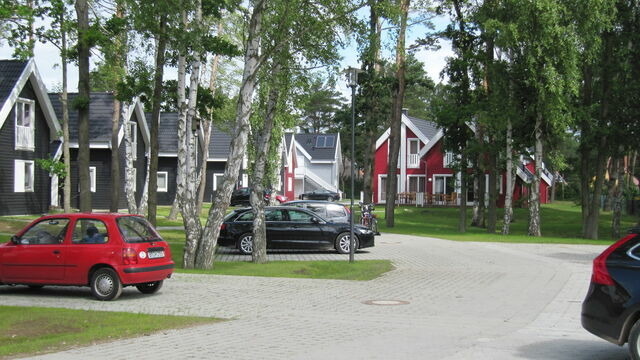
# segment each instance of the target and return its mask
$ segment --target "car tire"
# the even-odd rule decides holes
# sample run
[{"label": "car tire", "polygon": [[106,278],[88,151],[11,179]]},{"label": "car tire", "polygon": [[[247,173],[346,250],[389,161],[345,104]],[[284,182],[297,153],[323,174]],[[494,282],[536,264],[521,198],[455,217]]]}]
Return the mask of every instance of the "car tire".
[{"label": "car tire", "polygon": [[241,254],[246,255],[250,255],[252,254],[253,246],[253,234],[251,233],[246,233],[242,235],[238,238],[238,242],[237,247]]},{"label": "car tire", "polygon": [[637,320],[631,329],[628,340],[628,344],[631,357],[632,360],[640,360],[640,320]]},{"label": "car tire", "polygon": [[[349,249],[350,243],[349,239],[350,237],[350,232],[343,232],[338,235],[335,241],[335,247],[337,251],[341,254],[350,254],[350,247]],[[359,247],[359,241],[357,235],[354,234],[354,253]]]},{"label": "car tire", "polygon": [[110,268],[102,268],[95,271],[91,277],[90,285],[92,294],[97,300],[104,301],[116,300],[122,294],[122,284],[116,272]]},{"label": "car tire", "polygon": [[163,280],[152,282],[141,284],[136,285],[136,287],[141,293],[146,294],[151,294],[155,293],[160,290],[163,284]]}]

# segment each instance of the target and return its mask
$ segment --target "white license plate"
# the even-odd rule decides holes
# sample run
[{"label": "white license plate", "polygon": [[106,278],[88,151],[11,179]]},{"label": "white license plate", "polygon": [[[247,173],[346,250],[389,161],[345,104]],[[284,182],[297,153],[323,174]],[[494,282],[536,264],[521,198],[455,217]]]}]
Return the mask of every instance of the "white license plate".
[{"label": "white license plate", "polygon": [[148,252],[148,258],[150,259],[159,258],[163,258],[165,255],[164,251],[155,251],[151,252]]}]

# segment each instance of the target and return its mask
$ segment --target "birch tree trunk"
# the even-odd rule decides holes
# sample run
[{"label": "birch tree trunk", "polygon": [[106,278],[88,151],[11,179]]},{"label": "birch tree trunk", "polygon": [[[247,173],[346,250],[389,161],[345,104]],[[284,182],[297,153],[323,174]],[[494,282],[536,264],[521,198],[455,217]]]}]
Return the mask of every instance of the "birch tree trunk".
[{"label": "birch tree trunk", "polygon": [[120,121],[121,107],[121,102],[116,97],[115,93],[112,107],[113,111],[111,125],[111,172],[110,181],[111,185],[110,204],[109,208],[110,212],[117,212],[119,207],[120,189],[120,161],[118,141],[118,137]]},{"label": "birch tree trunk", "polygon": [[[252,261],[255,263],[265,263],[268,261],[266,251],[266,230],[263,193],[264,189],[263,183],[268,154],[269,154],[270,140],[275,121],[276,110],[280,91],[278,82],[274,81],[269,91],[266,114],[262,129],[257,130],[254,142],[257,144],[256,149],[256,160],[253,168],[253,172],[250,199],[251,205],[254,212],[253,229],[253,242]],[[277,63],[269,76],[274,79],[277,79],[281,70],[281,65]],[[273,195],[269,198],[273,199]]]},{"label": "birch tree trunk", "polygon": [[257,73],[260,65],[259,59],[261,23],[266,0],[258,0],[255,5],[250,19],[244,63],[243,78],[238,99],[236,115],[236,123],[234,127],[234,135],[230,147],[230,152],[224,176],[223,188],[217,191],[214,202],[210,210],[205,227],[198,245],[195,267],[202,269],[209,269],[213,268],[214,255],[221,224],[229,204],[232,191],[240,172],[242,162],[246,149],[248,136],[250,128],[249,120]]},{"label": "birch tree trunk", "polygon": [[508,119],[506,137],[506,180],[504,213],[502,234],[507,236],[510,232],[510,225],[512,221],[513,213],[513,205],[514,177],[513,154],[513,127],[511,121]]},{"label": "birch tree trunk", "polygon": [[535,170],[531,187],[531,195],[529,203],[529,222],[528,235],[537,237],[541,236],[540,211],[540,185],[542,170],[542,158],[543,154],[542,135],[542,123],[543,121],[542,114],[539,113],[536,117],[535,130]]},{"label": "birch tree trunk", "polygon": [[[128,210],[130,214],[138,214],[138,207],[136,203],[134,187],[136,180],[133,158],[133,150],[132,142],[131,123],[123,123],[125,147],[125,196]],[[128,108],[127,104],[124,104],[123,109],[127,109]],[[126,116],[122,117],[126,119]]]},{"label": "birch tree trunk", "polygon": [[[400,5],[401,17],[396,50],[396,87],[394,90],[391,130],[389,140],[389,158],[387,176],[387,188],[385,209],[386,223],[387,227],[394,227],[395,223],[394,214],[397,191],[398,179],[396,175],[401,140],[400,136],[403,102],[406,84],[405,73],[405,37],[410,0],[400,0]],[[404,179],[399,180],[404,182]]]}]

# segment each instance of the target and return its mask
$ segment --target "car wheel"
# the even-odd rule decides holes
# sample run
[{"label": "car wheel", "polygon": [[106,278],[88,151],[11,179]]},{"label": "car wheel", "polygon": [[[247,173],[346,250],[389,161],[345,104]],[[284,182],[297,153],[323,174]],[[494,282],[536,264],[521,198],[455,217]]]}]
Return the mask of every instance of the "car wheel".
[{"label": "car wheel", "polygon": [[238,241],[238,248],[242,255],[250,255],[252,254],[253,246],[253,234],[251,233],[246,233],[242,235],[241,235]]},{"label": "car wheel", "polygon": [[141,293],[146,294],[151,294],[155,293],[160,290],[163,284],[163,280],[152,282],[136,285],[136,287]]},{"label": "car wheel", "polygon": [[[341,254],[350,254],[350,232],[344,232],[339,234],[335,242],[335,247],[337,251]],[[359,248],[359,242],[358,238],[354,233],[354,251]]]},{"label": "car wheel", "polygon": [[640,319],[634,325],[631,330],[629,335],[628,344],[632,360],[640,360]]},{"label": "car wheel", "polygon": [[109,268],[101,268],[94,272],[91,278],[90,286],[92,295],[97,299],[103,301],[115,300],[121,295],[122,289],[122,285],[116,272]]}]

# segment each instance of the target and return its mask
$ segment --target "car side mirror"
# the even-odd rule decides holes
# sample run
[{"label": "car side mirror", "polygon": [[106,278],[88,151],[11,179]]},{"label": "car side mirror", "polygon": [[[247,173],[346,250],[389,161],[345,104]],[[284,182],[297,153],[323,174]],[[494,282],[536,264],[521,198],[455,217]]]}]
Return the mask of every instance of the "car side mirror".
[{"label": "car side mirror", "polygon": [[320,222],[320,220],[318,218],[314,217],[312,217],[311,220],[311,222],[315,224],[319,224]]},{"label": "car side mirror", "polygon": [[17,235],[13,235],[11,238],[11,242],[16,245],[20,244],[20,239]]}]

